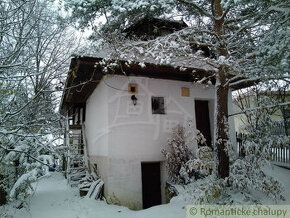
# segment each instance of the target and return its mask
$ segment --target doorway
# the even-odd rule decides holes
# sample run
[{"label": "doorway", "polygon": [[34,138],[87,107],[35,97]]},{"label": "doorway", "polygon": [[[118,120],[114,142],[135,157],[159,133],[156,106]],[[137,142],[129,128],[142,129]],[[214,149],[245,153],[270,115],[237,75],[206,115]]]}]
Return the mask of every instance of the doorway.
[{"label": "doorway", "polygon": [[143,209],[145,209],[156,205],[160,205],[161,203],[161,191],[160,170],[160,162],[143,162],[142,164],[141,162],[142,178],[142,191],[143,205]]},{"label": "doorway", "polygon": [[211,138],[210,123],[208,101],[204,100],[195,100],[195,111],[196,123],[196,127],[203,135],[205,137],[207,146],[212,147],[211,142]]}]

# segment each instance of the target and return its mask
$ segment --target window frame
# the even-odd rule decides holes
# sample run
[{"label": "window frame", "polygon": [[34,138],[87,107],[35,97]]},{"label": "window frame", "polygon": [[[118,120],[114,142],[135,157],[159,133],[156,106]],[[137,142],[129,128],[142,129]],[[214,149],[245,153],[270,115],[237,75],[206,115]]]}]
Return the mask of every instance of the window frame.
[{"label": "window frame", "polygon": [[[151,106],[152,114],[166,114],[165,109],[165,98],[161,96],[151,96]],[[155,108],[153,107],[159,107],[157,108],[153,109]]]}]

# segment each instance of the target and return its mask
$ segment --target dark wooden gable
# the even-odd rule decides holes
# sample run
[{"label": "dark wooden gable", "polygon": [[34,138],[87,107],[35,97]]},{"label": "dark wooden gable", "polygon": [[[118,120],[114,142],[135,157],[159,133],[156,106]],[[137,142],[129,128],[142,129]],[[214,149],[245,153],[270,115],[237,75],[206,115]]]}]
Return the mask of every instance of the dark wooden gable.
[{"label": "dark wooden gable", "polygon": [[157,38],[157,37],[167,35],[184,28],[188,26],[187,25],[186,23],[182,21],[178,21],[161,19],[149,17],[145,17],[129,27],[123,32],[126,33],[126,38],[134,39],[149,40]]}]

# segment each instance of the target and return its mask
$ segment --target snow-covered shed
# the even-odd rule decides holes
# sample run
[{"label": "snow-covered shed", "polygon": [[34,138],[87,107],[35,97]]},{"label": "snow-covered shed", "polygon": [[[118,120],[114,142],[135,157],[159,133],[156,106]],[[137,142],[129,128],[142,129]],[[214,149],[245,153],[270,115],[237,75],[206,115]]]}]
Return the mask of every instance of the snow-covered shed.
[{"label": "snow-covered shed", "polygon": [[[167,178],[164,158],[161,153],[161,149],[165,147],[173,127],[178,124],[185,125],[188,120],[192,120],[195,127],[203,132],[209,146],[214,138],[214,120],[216,92],[214,74],[216,70],[215,66],[209,59],[197,51],[190,56],[186,55],[182,56],[184,49],[192,49],[192,45],[185,45],[181,48],[175,45],[180,42],[173,33],[153,40],[139,41],[119,49],[122,55],[113,57],[115,61],[106,60],[102,57],[76,57],[72,58],[62,102],[62,110],[67,115],[69,132],[73,135],[82,133],[90,166],[94,166],[104,182],[104,193],[107,199],[135,209],[146,208],[166,202],[165,187]],[[166,40],[177,48],[173,52],[171,47],[167,54],[155,52]],[[228,111],[232,112],[231,93],[229,93]],[[230,136],[231,140],[235,143],[235,134],[233,130]],[[73,143],[73,139],[67,139],[67,143]],[[153,55],[148,55],[148,48]],[[230,126],[234,125],[230,118]],[[170,37],[176,39],[172,41]],[[165,47],[161,50],[166,51]]]}]

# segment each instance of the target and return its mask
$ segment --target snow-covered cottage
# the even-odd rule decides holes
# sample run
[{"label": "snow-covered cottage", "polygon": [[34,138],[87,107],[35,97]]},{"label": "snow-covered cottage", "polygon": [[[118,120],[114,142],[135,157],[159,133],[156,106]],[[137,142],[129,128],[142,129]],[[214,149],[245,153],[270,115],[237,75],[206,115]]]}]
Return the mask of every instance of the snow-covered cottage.
[{"label": "snow-covered cottage", "polygon": [[[72,58],[61,106],[68,119],[68,126],[67,144],[77,144],[73,141],[82,134],[81,142],[84,142],[90,167],[94,166],[104,182],[104,193],[107,199],[135,209],[146,208],[166,202],[165,187],[167,178],[165,165],[161,150],[166,144],[171,132],[172,128],[178,124],[184,125],[188,120],[192,120],[196,128],[202,132],[207,140],[208,144],[214,140],[214,113],[216,93],[215,82],[211,76],[215,69],[213,65],[207,63],[207,59],[202,55],[191,57],[189,64],[184,62],[184,58],[170,55],[165,61],[157,63],[141,51],[137,59],[131,60],[132,53],[128,52],[118,59],[118,67],[113,70],[108,69],[102,65],[104,57],[76,57]],[[146,41],[139,41],[138,43],[153,43],[157,40],[149,40],[181,29],[186,26],[180,22],[154,19],[149,22],[145,21],[127,30],[130,37],[135,30],[140,36],[140,28],[147,33],[142,35]],[[232,112],[231,93],[229,93],[229,110]],[[234,141],[235,134],[233,130],[230,137]],[[137,44],[137,50],[142,50],[143,44],[138,48]],[[209,78],[204,82],[199,82],[204,78]],[[233,125],[233,120],[230,120],[230,125]],[[204,47],[204,53],[208,52]]]}]

